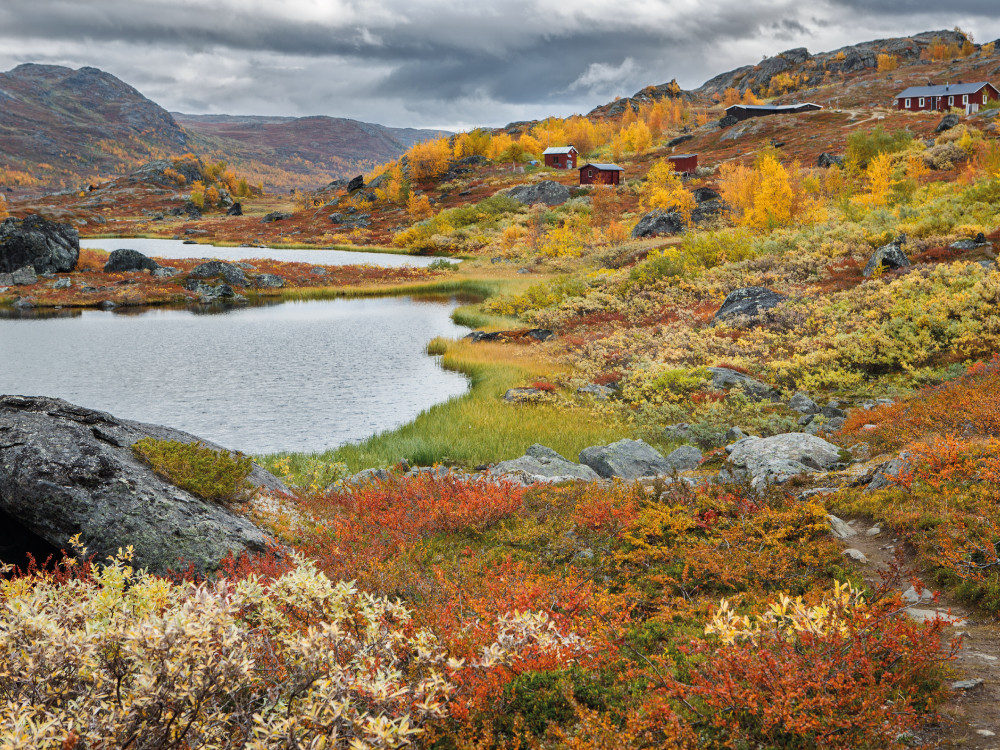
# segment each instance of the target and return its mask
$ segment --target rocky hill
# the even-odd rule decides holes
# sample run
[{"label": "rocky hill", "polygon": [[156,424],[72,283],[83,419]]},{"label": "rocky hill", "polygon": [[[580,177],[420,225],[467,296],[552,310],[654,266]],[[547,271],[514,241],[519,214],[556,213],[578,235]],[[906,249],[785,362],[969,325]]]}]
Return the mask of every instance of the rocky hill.
[{"label": "rocky hill", "polygon": [[77,187],[112,175],[127,173],[143,162],[191,151],[216,160],[224,160],[255,181],[263,181],[270,189],[285,190],[295,187],[317,187],[337,177],[349,177],[396,158],[414,143],[442,135],[439,131],[389,127],[342,118],[322,117],[254,117],[174,115],[113,75],[92,67],[72,68],[28,63],[0,75],[0,188],[35,191]]},{"label": "rocky hill", "polygon": [[813,55],[805,48],[790,49],[771,57],[766,57],[757,64],[744,66],[718,74],[694,90],[684,91],[674,81],[658,85],[647,86],[630,97],[621,98],[595,108],[588,116],[618,116],[629,106],[636,110],[642,104],[668,97],[708,103],[718,100],[727,89],[733,88],[742,94],[749,90],[760,96],[765,96],[771,88],[772,79],[782,74],[797,79],[791,89],[799,91],[820,86],[832,76],[845,76],[877,69],[879,54],[887,54],[895,57],[902,64],[918,62],[933,43],[962,45],[967,38],[959,31],[940,30],[919,33],[911,36],[872,40]]},{"label": "rocky hill", "polygon": [[0,184],[24,187],[70,185],[97,175],[113,173],[126,164],[135,164],[166,153],[180,153],[187,149],[188,136],[167,111],[115,76],[95,68],[85,67],[75,70],[67,67],[27,63],[0,74]]}]

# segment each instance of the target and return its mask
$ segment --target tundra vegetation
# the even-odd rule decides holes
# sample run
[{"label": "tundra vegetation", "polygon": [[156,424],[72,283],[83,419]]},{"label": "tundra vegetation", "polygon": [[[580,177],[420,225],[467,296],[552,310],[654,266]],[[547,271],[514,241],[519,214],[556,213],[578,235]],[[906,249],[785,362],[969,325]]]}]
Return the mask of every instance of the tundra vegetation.
[{"label": "tundra vegetation", "polygon": [[[1000,276],[992,243],[1000,230],[1000,145],[982,119],[934,134],[939,117],[844,126],[842,163],[820,168],[788,156],[766,123],[747,123],[738,156],[707,123],[709,108],[670,95],[615,116],[544,120],[515,133],[479,130],[414,146],[405,159],[368,174],[371,192],[319,191],[288,220],[325,243],[329,211],[368,211],[376,229],[349,229],[352,240],[466,257],[439,288],[474,290],[487,299],[458,309],[456,319],[489,331],[514,331],[505,341],[434,340],[428,351],[471,378],[471,393],[427,411],[410,425],[327,454],[260,457],[294,489],[292,495],[254,497],[243,508],[286,546],[264,557],[229,559],[219,577],[202,581],[184,570],[162,579],[131,568],[127,551],[106,562],[74,550],[62,561],[12,574],[0,584],[0,747],[392,748],[410,745],[441,750],[631,748],[900,748],[918,744],[945,704],[953,644],[944,624],[905,617],[899,566],[867,579],[830,533],[828,513],[870,520],[901,541],[901,560],[986,619],[1000,613],[1000,357]],[[586,446],[637,436],[664,450],[691,441],[705,451],[701,479],[723,466],[728,428],[765,436],[804,429],[787,399],[797,391],[852,407],[842,428],[827,435],[847,458],[906,458],[881,489],[867,490],[838,474],[827,493],[811,493],[808,477],[754,489],[746,482],[607,482],[528,485],[451,473],[409,473],[403,463],[468,469],[519,456],[534,442],[573,458]],[[576,189],[562,204],[526,206],[500,191],[518,182],[567,178],[532,164],[546,147],[571,144],[588,160],[624,161],[628,178],[619,188]],[[751,321],[714,319],[728,293],[744,287],[767,287],[787,298]],[[691,128],[709,166],[683,180],[670,170],[665,142]],[[713,388],[713,366],[743,372],[773,386],[781,400],[759,402],[748,392]],[[654,209],[676,213],[678,232],[633,240],[640,215]],[[768,91],[726,89],[718,105],[795,91],[802,80],[775,76]],[[894,242],[912,265],[861,274],[873,251]],[[929,63],[994,53],[935,42],[924,50]],[[724,206],[706,215],[694,189],[714,189]],[[515,386],[534,388],[529,400],[508,404],[502,395]],[[387,479],[348,480],[349,472],[383,467]],[[824,111],[801,118],[793,127],[833,122]],[[583,386],[611,387],[606,401],[578,391]],[[543,343],[522,334],[535,327],[555,332]],[[881,75],[902,63],[882,54]],[[320,294],[305,282],[290,294]]]}]

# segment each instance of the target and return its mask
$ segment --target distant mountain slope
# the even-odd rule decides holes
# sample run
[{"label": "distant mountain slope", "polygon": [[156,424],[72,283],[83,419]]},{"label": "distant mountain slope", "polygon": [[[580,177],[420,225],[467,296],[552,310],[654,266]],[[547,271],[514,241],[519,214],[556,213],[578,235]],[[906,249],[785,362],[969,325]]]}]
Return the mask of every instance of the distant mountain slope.
[{"label": "distant mountain slope", "polygon": [[163,154],[183,152],[187,147],[187,136],[167,111],[115,76],[95,68],[85,67],[75,70],[66,67],[28,63],[0,75],[0,184],[25,184],[37,180],[47,185],[74,184],[83,179],[111,173]]},{"label": "distant mountain slope", "polygon": [[127,173],[143,162],[191,151],[208,158],[226,161],[254,182],[263,181],[268,189],[317,188],[334,178],[353,176],[383,162],[394,160],[415,143],[442,135],[439,131],[396,128],[332,117],[253,117],[174,115],[111,74],[92,67],[72,68],[28,63],[0,74],[0,189],[11,187],[36,191],[77,187],[101,178]]},{"label": "distant mountain slope", "polygon": [[442,131],[394,128],[343,118],[316,116],[302,118],[216,115],[192,115],[172,113],[174,118],[189,134],[194,152],[228,160],[240,171],[260,175],[270,187],[315,187],[336,177],[348,177],[368,170],[375,165],[396,159],[412,144],[444,135]]},{"label": "distant mountain slope", "polygon": [[747,65],[716,75],[696,89],[682,91],[673,82],[644,88],[630,97],[622,98],[595,108],[588,116],[617,116],[630,106],[636,110],[640,104],[668,97],[698,100],[708,103],[721,96],[726,89],[733,88],[742,94],[749,89],[759,96],[766,96],[773,79],[781,74],[800,77],[796,90],[820,86],[828,75],[853,74],[877,68],[877,54],[886,53],[897,57],[901,63],[917,61],[934,40],[961,45],[966,38],[958,31],[940,30],[924,32],[910,36],[868,41],[813,55],[805,48],[795,48],[764,59],[754,65]]}]

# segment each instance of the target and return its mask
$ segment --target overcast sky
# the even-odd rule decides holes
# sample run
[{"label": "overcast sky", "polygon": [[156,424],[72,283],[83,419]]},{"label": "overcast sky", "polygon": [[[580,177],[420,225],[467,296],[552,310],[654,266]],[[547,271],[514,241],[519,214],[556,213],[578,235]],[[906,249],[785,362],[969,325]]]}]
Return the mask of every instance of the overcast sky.
[{"label": "overcast sky", "polygon": [[121,78],[169,110],[190,113],[342,116],[390,125],[457,129],[587,111],[615,97],[676,78],[684,88],[693,88],[718,73],[800,45],[815,53],[862,41],[961,26],[981,42],[1000,38],[1000,0],[641,0],[0,0],[0,72],[24,62],[99,67]]}]

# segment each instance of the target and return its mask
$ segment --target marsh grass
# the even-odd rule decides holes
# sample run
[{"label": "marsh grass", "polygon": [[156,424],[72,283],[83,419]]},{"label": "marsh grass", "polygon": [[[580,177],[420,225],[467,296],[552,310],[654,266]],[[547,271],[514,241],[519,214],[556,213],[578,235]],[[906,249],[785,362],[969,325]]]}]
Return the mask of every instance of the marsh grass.
[{"label": "marsh grass", "polygon": [[[511,404],[503,401],[505,390],[557,375],[565,368],[538,354],[533,347],[487,342],[475,343],[437,338],[428,345],[429,353],[441,355],[444,368],[465,373],[472,383],[469,393],[432,407],[404,426],[374,436],[358,444],[348,445],[313,457],[323,462],[343,462],[353,471],[371,467],[389,467],[404,459],[415,465],[444,464],[468,468],[521,456],[532,443],[543,443],[574,461],[586,446],[611,442],[630,435],[632,431],[622,418],[610,410],[605,414],[586,406],[568,406],[552,402]],[[303,464],[305,454],[288,455],[293,478],[297,465]],[[265,465],[271,457],[262,457]]]}]

